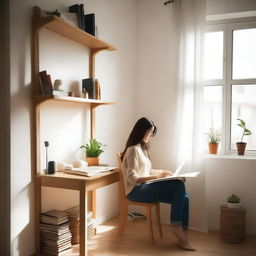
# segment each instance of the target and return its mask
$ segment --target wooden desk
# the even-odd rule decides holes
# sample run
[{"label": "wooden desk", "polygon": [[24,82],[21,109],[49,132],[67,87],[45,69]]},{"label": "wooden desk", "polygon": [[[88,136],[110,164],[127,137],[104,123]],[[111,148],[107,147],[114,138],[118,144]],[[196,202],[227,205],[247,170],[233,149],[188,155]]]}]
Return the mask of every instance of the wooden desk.
[{"label": "wooden desk", "polygon": [[88,197],[88,193],[91,192],[92,198],[90,206],[94,216],[96,216],[96,208],[95,204],[96,196],[95,190],[98,188],[117,182],[119,179],[119,173],[117,168],[115,170],[99,174],[92,177],[89,177],[58,172],[53,175],[46,175],[42,174],[36,176],[36,252],[40,254],[40,224],[41,202],[41,190],[42,186],[67,189],[74,190],[78,190],[80,199],[80,245],[79,252],[80,256],[87,256],[87,227],[87,217]]}]

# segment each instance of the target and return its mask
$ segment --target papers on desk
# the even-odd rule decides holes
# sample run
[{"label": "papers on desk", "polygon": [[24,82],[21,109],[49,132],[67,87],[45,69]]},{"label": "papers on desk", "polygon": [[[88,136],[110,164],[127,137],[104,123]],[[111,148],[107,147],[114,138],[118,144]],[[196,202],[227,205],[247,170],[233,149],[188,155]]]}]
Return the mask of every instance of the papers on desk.
[{"label": "papers on desk", "polygon": [[85,167],[81,169],[82,168],[74,168],[74,167],[71,169],[64,169],[64,172],[67,173],[75,174],[80,175],[89,176],[93,176],[97,174],[113,170],[117,167],[101,166],[88,166],[90,167]]}]

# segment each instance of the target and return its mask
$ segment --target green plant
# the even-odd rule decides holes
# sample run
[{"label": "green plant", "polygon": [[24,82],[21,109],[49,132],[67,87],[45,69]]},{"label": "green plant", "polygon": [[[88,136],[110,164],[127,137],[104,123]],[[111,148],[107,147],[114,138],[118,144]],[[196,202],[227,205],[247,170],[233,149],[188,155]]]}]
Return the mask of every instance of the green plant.
[{"label": "green plant", "polygon": [[105,145],[104,145],[96,140],[96,139],[93,138],[88,141],[90,142],[85,145],[83,145],[79,148],[83,148],[85,151],[86,157],[97,157],[102,153],[104,152],[102,148],[102,146],[107,146]]},{"label": "green plant", "polygon": [[233,194],[227,198],[227,202],[230,203],[240,203],[240,199],[237,195]]},{"label": "green plant", "polygon": [[246,135],[251,135],[252,133],[250,130],[246,128],[246,124],[244,120],[240,119],[237,119],[239,122],[237,125],[241,127],[243,129],[243,133],[241,138],[241,142],[243,142],[243,137]]},{"label": "green plant", "polygon": [[218,130],[210,129],[208,133],[207,132],[208,138],[208,142],[211,143],[215,143],[213,144],[219,143],[221,138],[221,134]]}]

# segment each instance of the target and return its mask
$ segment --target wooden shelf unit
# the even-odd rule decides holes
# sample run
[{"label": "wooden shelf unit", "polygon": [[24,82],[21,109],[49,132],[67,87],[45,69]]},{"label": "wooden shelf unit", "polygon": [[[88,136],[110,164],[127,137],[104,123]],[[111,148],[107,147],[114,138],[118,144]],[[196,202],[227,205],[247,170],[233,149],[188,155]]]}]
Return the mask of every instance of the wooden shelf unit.
[{"label": "wooden shelf unit", "polygon": [[[40,7],[35,6],[33,11],[32,30],[33,39],[32,50],[32,75],[33,91],[32,98],[34,106],[34,111],[35,115],[34,122],[34,148],[33,152],[35,161],[34,167],[35,173],[35,186],[36,224],[36,255],[48,255],[40,253],[40,232],[41,194],[41,187],[44,186],[80,190],[80,213],[87,212],[87,208],[93,211],[93,216],[96,217],[96,191],[95,189],[118,181],[118,173],[115,171],[98,176],[95,178],[82,177],[66,174],[47,175],[41,174],[40,148],[40,111],[41,105],[48,101],[60,101],[64,103],[75,103],[89,105],[90,109],[90,137],[95,137],[95,108],[102,105],[107,105],[114,104],[114,102],[101,100],[88,99],[66,96],[40,95],[39,80],[39,73],[40,69],[39,64],[39,34],[42,29],[47,29],[62,36],[89,48],[89,78],[95,78],[95,55],[102,50],[112,51],[117,49],[105,42],[85,32],[62,19],[55,16],[42,16]],[[81,246],[79,255],[87,255],[87,246],[85,232],[86,216],[81,216],[80,233]]]},{"label": "wooden shelf unit", "polygon": [[54,32],[62,36],[89,48],[90,52],[89,61],[89,77],[94,78],[95,76],[95,56],[99,51],[103,50],[112,51],[117,49],[115,47],[103,41],[80,29],[60,18],[56,16],[41,16],[41,9],[36,6],[34,8],[32,25],[33,39],[33,78],[34,90],[33,94],[38,95],[40,91],[39,88],[39,80],[38,76],[39,70],[39,33],[42,29],[46,29],[50,31]]}]

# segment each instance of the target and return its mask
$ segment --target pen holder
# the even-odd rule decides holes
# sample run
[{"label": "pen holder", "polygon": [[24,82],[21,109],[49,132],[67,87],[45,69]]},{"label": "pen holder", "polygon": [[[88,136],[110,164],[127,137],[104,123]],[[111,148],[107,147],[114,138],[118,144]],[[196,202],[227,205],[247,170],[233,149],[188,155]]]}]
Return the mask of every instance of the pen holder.
[{"label": "pen holder", "polygon": [[56,162],[54,161],[49,161],[48,164],[48,174],[55,174],[56,170]]}]

